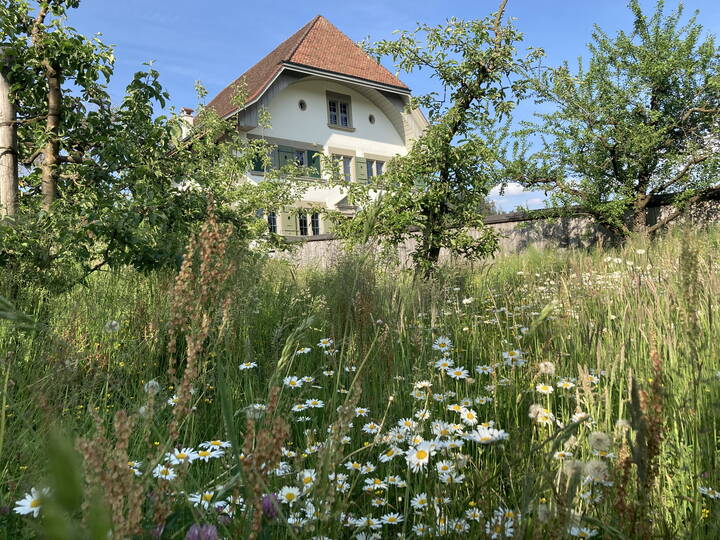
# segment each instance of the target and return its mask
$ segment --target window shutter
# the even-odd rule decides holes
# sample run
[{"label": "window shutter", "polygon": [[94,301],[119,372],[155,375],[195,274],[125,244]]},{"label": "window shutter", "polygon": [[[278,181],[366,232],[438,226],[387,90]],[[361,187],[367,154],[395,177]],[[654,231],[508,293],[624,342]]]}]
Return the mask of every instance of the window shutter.
[{"label": "window shutter", "polygon": [[320,153],[315,151],[307,151],[307,166],[312,169],[314,169],[314,171],[310,173],[310,176],[314,178],[321,178],[321,164]]},{"label": "window shutter", "polygon": [[299,236],[298,221],[297,214],[290,212],[284,212],[280,214],[279,220],[282,224],[282,234],[290,236]]},{"label": "window shutter", "polygon": [[291,165],[295,163],[295,152],[294,148],[289,147],[285,146],[278,146],[277,150],[278,152],[278,167],[282,167],[287,165]]},{"label": "window shutter", "polygon": [[368,182],[368,178],[366,164],[366,158],[357,157],[355,158],[356,164],[356,178],[358,182],[366,183]]}]

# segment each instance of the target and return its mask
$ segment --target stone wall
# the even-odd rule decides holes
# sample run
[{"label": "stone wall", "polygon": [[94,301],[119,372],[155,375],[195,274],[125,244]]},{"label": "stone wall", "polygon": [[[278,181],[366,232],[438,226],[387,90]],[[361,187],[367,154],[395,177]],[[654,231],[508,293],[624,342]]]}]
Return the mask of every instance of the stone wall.
[{"label": "stone wall", "polygon": [[[499,237],[499,254],[515,253],[531,247],[542,248],[585,248],[600,242],[609,242],[611,238],[607,231],[590,218],[583,216],[556,218],[542,218],[542,212],[513,213],[488,216],[485,221],[487,225],[495,230]],[[324,267],[332,263],[342,252],[342,242],[331,234],[325,234],[303,239],[297,238],[289,239],[295,245],[290,252],[276,255],[301,266],[311,266]],[[696,225],[720,222],[720,201],[709,201],[692,207],[685,216],[674,221],[673,225],[681,223],[690,223]],[[675,209],[669,205],[660,205],[647,208],[647,221],[650,226]],[[411,237],[398,247],[398,256],[401,262],[406,265],[410,263],[410,254],[415,250],[416,240]],[[443,249],[440,260],[447,260],[449,256]]]}]

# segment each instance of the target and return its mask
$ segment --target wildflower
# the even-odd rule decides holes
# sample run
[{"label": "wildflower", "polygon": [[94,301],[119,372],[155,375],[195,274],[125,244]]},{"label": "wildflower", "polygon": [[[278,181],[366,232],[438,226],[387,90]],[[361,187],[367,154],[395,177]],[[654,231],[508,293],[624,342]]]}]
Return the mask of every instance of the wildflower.
[{"label": "wildflower", "polygon": [[283,380],[284,385],[289,387],[292,388],[300,388],[304,382],[295,376],[288,376],[290,377],[285,377]]},{"label": "wildflower", "polygon": [[536,385],[536,390],[540,393],[546,395],[548,395],[554,391],[553,387],[549,385],[542,383]]},{"label": "wildflower", "polygon": [[398,426],[404,429],[411,430],[415,429],[417,423],[413,420],[409,418],[403,418],[398,421]]},{"label": "wildflower", "polygon": [[555,373],[555,365],[551,362],[547,361],[543,361],[538,364],[538,372],[542,375],[548,375],[553,376]]},{"label": "wildflower", "polygon": [[104,331],[108,333],[115,333],[119,331],[120,329],[120,323],[115,320],[111,320],[107,322],[106,323],[104,327]]},{"label": "wildflower", "polygon": [[165,480],[170,481],[176,478],[176,474],[173,468],[160,464],[158,464],[153,470],[153,476],[156,478]]},{"label": "wildflower", "polygon": [[708,497],[712,499],[720,499],[720,492],[710,487],[699,487],[698,489],[701,494]]},{"label": "wildflower", "polygon": [[492,403],[493,399],[492,397],[486,396],[480,396],[476,398],[475,398],[474,402],[477,404],[482,405]]},{"label": "wildflower", "polygon": [[262,498],[261,503],[264,516],[271,520],[278,516],[279,508],[279,503],[277,495],[273,493],[269,494],[265,494]]},{"label": "wildflower", "polygon": [[482,426],[477,429],[466,434],[465,437],[470,440],[482,444],[490,444],[499,441],[509,439],[509,434],[503,430],[498,430],[494,428],[487,428]]},{"label": "wildflower", "polygon": [[419,420],[426,420],[430,418],[430,412],[426,409],[420,409],[422,410],[418,410],[415,414],[415,418]]},{"label": "wildflower", "polygon": [[464,423],[471,426],[476,424],[478,421],[477,417],[477,413],[471,409],[464,409],[461,413],[461,418]]},{"label": "wildflower", "polygon": [[293,505],[300,495],[300,491],[297,487],[291,486],[285,486],[279,491],[278,496],[279,500],[284,504]]},{"label": "wildflower", "polygon": [[375,471],[376,469],[375,465],[369,462],[366,462],[360,469],[360,473],[364,475],[369,474]]},{"label": "wildflower", "polygon": [[369,409],[360,407],[356,407],[358,408],[355,408],[355,415],[358,416],[367,416]]},{"label": "wildflower", "polygon": [[324,402],[318,399],[307,399],[305,403],[306,406],[312,408],[323,408],[324,406]]},{"label": "wildflower", "polygon": [[585,527],[571,527],[568,531],[570,535],[574,537],[585,538],[589,538],[598,535],[598,530]]},{"label": "wildflower", "polygon": [[445,371],[450,368],[455,364],[452,360],[446,358],[442,358],[444,359],[437,360],[434,365],[438,369],[442,371]]},{"label": "wildflower", "polygon": [[451,462],[447,460],[443,460],[436,463],[436,467],[437,471],[439,474],[448,473],[452,472],[454,469],[454,464]]},{"label": "wildflower", "polygon": [[426,493],[423,492],[418,494],[411,499],[410,503],[413,509],[418,510],[422,510],[428,506],[428,501]]},{"label": "wildflower", "polygon": [[365,489],[369,491],[380,490],[386,490],[388,485],[384,483],[382,479],[378,478],[366,478],[365,481]]},{"label": "wildflower", "polygon": [[201,449],[196,452],[198,460],[203,461],[207,463],[211,459],[218,458],[224,455],[224,451],[219,449]]},{"label": "wildflower", "polygon": [[608,474],[608,469],[607,465],[603,460],[593,459],[585,464],[583,470],[584,474],[589,477],[594,481],[599,482],[606,481]]},{"label": "wildflower", "polygon": [[167,400],[167,404],[174,407],[176,405],[178,398],[177,393]]},{"label": "wildflower", "polygon": [[334,375],[335,373],[335,371],[333,370],[325,370],[322,372],[324,376],[330,377]]},{"label": "wildflower", "polygon": [[31,514],[34,518],[38,517],[41,511],[44,500],[49,496],[50,492],[49,488],[43,488],[39,490],[32,487],[30,493],[26,493],[24,497],[16,502],[15,505],[14,512],[21,515],[26,515]]},{"label": "wildflower", "polygon": [[190,494],[188,497],[189,502],[193,503],[194,507],[201,507],[204,509],[208,509],[212,500],[215,495],[213,491],[206,491],[208,492]]},{"label": "wildflower", "polygon": [[571,418],[572,423],[578,423],[587,419],[591,419],[588,413],[581,411],[574,413]]},{"label": "wildflower", "polygon": [[330,338],[321,338],[318,344],[318,347],[325,349],[326,349],[333,346],[334,342],[334,340]]},{"label": "wildflower", "polygon": [[566,378],[562,378],[557,382],[556,386],[559,388],[564,389],[570,389],[576,386],[573,379]]},{"label": "wildflower", "polygon": [[292,412],[300,412],[305,411],[308,407],[308,405],[306,404],[295,404],[291,409]]},{"label": "wildflower", "polygon": [[189,529],[185,537],[185,540],[218,540],[219,537],[217,529],[214,525],[204,524],[206,525],[193,524]]},{"label": "wildflower", "polygon": [[239,367],[240,370],[246,370],[251,369],[258,366],[256,362],[243,362]]},{"label": "wildflower", "polygon": [[379,461],[384,463],[390,461],[401,454],[402,450],[396,446],[392,446],[379,455]]},{"label": "wildflower", "polygon": [[152,379],[145,384],[144,387],[145,392],[151,395],[156,395],[160,390],[160,384],[154,379]]},{"label": "wildflower", "polygon": [[232,445],[230,442],[218,440],[213,440],[204,442],[199,445],[201,448],[210,449],[221,449],[228,448]]},{"label": "wildflower", "polygon": [[447,369],[446,372],[448,375],[450,377],[457,380],[467,379],[469,375],[469,371],[462,366],[458,366],[460,367],[455,367]]},{"label": "wildflower", "polygon": [[424,524],[420,523],[415,523],[417,524],[414,524],[412,529],[414,534],[417,536],[421,537],[426,535],[430,533],[430,530],[428,526]]},{"label": "wildflower", "polygon": [[475,508],[472,508],[465,511],[465,515],[467,519],[479,522],[483,515],[483,513],[479,510]]},{"label": "wildflower", "polygon": [[554,453],[554,459],[561,460],[569,458],[572,458],[573,454],[571,452],[567,451],[558,451]]},{"label": "wildflower", "polygon": [[415,383],[414,384],[414,388],[417,389],[428,389],[432,387],[432,383],[431,382],[426,380],[422,380]]},{"label": "wildflower", "polygon": [[401,523],[403,520],[403,515],[396,513],[388,513],[381,517],[382,522],[386,524],[392,525]]},{"label": "wildflower", "polygon": [[452,350],[452,341],[448,338],[444,336],[439,336],[434,342],[432,348],[441,352],[444,352]]},{"label": "wildflower", "polygon": [[299,348],[296,352],[296,354],[306,354],[310,352],[312,350],[311,347],[302,347],[304,348]]},{"label": "wildflower", "polygon": [[523,359],[523,352],[520,350],[512,350],[508,351],[502,352],[503,357],[506,365],[515,365],[514,362],[518,361]]},{"label": "wildflower", "polygon": [[166,453],[165,459],[171,463],[172,465],[176,465],[184,463],[190,463],[199,457],[197,454],[192,448],[185,448],[179,449],[175,448],[172,452]]},{"label": "wildflower", "polygon": [[315,378],[311,376],[303,376],[300,380],[304,383],[312,384],[315,380]]},{"label": "wildflower", "polygon": [[429,461],[429,458],[432,452],[430,444],[426,442],[423,442],[418,445],[409,449],[406,454],[406,460],[412,471],[417,472],[425,468]]},{"label": "wildflower", "polygon": [[610,446],[610,440],[608,436],[604,433],[599,431],[591,432],[588,438],[588,442],[591,448],[595,450],[607,451]]},{"label": "wildflower", "polygon": [[307,489],[313,485],[316,479],[316,474],[314,469],[306,469],[298,474],[298,478],[302,485],[303,485],[303,489]]},{"label": "wildflower", "polygon": [[486,522],[486,534],[492,539],[500,538],[504,536],[509,538],[514,536],[514,521],[511,519],[504,520],[502,516],[495,516]]},{"label": "wildflower", "polygon": [[475,369],[479,374],[488,375],[492,374],[495,370],[493,366],[487,365],[480,365],[475,368]]}]

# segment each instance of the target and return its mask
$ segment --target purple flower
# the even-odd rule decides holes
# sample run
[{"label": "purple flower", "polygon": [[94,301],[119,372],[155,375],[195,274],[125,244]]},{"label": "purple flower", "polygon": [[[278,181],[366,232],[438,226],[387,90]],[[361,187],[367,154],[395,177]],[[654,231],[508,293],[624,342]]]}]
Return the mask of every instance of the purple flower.
[{"label": "purple flower", "polygon": [[273,493],[264,495],[261,502],[262,506],[263,514],[269,519],[273,519],[278,516],[278,512],[279,502],[277,496]]},{"label": "purple flower", "polygon": [[218,533],[216,527],[212,525],[203,525],[193,524],[188,531],[185,537],[185,540],[218,540]]}]

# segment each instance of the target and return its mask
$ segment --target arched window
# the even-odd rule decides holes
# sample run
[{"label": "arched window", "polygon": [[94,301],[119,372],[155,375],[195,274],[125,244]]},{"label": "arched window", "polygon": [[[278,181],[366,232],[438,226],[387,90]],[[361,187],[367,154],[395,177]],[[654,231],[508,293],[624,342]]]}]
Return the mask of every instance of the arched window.
[{"label": "arched window", "polygon": [[320,222],[319,213],[315,212],[311,214],[311,225],[312,235],[319,235],[320,233]]}]

